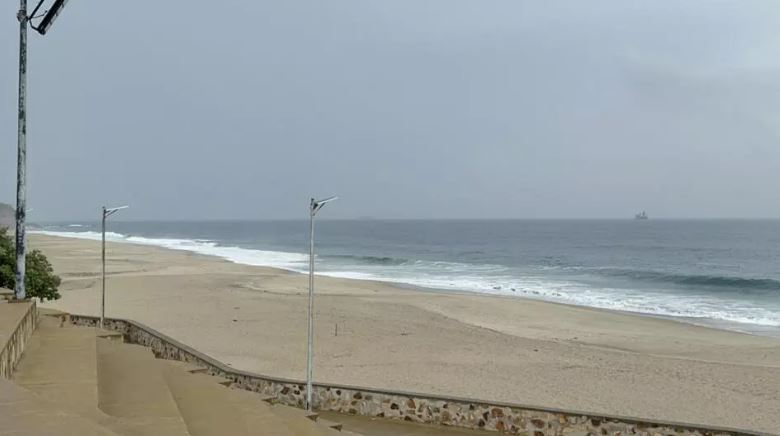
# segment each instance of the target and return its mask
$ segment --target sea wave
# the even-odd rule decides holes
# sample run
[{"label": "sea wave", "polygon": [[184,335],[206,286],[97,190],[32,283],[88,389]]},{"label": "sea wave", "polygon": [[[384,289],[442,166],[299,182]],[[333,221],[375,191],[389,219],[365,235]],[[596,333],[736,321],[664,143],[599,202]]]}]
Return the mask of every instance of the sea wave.
[{"label": "sea wave", "polygon": [[328,258],[339,260],[352,261],[372,265],[391,265],[398,266],[407,264],[413,262],[408,259],[380,256],[366,256],[344,255],[329,255]]},{"label": "sea wave", "polygon": [[701,287],[712,288],[744,293],[749,292],[763,293],[765,291],[780,291],[780,281],[766,278],[754,278],[718,275],[707,275],[679,274],[645,270],[606,268],[607,269],[596,269],[599,274],[615,277],[621,277],[633,280],[658,283],[665,283],[688,287]]},{"label": "sea wave", "polygon": [[[200,254],[218,257],[236,263],[257,266],[266,266],[296,271],[302,271],[307,264],[308,258],[306,254],[250,249],[233,246],[220,246],[215,241],[192,239],[158,238],[151,238],[127,235],[111,232],[106,232],[106,240],[112,242],[128,243],[161,247],[176,250],[188,251]],[[101,240],[101,233],[92,231],[80,232],[45,231],[35,231],[29,233],[36,233],[53,236],[95,240]]]},{"label": "sea wave", "polygon": [[[597,287],[557,275],[548,275],[543,269],[534,274],[520,273],[502,265],[460,263],[375,256],[330,255],[318,257],[318,274],[335,277],[397,283],[432,289],[464,291],[507,296],[519,296],[598,308],[688,319],[715,320],[744,325],[748,324],[780,328],[780,307],[766,307],[756,300],[742,299],[726,293],[710,293],[670,292],[662,286],[657,290]],[[273,267],[299,272],[308,272],[308,254],[262,250],[220,245],[215,241],[192,239],[152,238],[106,232],[107,241],[156,246],[213,256],[241,264]],[[687,286],[742,287],[766,291],[780,288],[776,281],[713,276],[695,276],[659,273],[648,271],[624,270],[604,268],[602,274],[664,284],[668,283]],[[101,233],[91,231],[36,231],[32,233],[83,239],[101,240]]]},{"label": "sea wave", "polygon": [[551,301],[580,306],[702,321],[714,320],[743,325],[756,325],[768,327],[780,327],[780,308],[774,310],[735,299],[728,299],[709,296],[627,289],[590,287],[580,283],[545,277],[492,277],[463,271],[461,275],[433,274],[411,269],[402,274],[391,274],[387,271],[377,271],[373,273],[336,271],[322,273],[329,276],[407,284],[422,288],[474,292],[505,296],[514,296]]}]

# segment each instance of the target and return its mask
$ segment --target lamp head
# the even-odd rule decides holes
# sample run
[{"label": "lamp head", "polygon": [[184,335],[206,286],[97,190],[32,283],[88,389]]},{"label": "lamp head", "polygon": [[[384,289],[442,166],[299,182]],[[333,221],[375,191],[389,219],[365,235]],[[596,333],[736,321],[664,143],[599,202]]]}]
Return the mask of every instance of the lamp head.
[{"label": "lamp head", "polygon": [[316,214],[326,203],[334,201],[339,198],[335,196],[334,196],[319,200],[311,199],[310,212],[312,216]]},{"label": "lamp head", "polygon": [[[49,29],[52,25],[54,21],[59,15],[64,8],[68,0],[55,0],[52,5],[46,13],[38,26],[33,28],[38,31],[41,35],[45,35]],[[40,2],[38,6],[40,8]],[[38,9],[36,6],[36,10]]]},{"label": "lamp head", "polygon": [[120,210],[130,208],[128,207],[130,206],[126,205],[124,206],[109,208],[103,207],[103,213],[105,217],[107,217],[119,211]]}]

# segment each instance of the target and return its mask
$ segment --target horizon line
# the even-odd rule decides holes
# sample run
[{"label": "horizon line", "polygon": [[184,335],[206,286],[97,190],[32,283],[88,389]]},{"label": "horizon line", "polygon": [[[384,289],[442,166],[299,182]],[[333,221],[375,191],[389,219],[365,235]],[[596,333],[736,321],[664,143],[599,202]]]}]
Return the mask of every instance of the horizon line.
[{"label": "horizon line", "polygon": [[[338,217],[334,218],[326,217],[318,219],[318,221],[645,221],[636,219],[632,217],[389,217]],[[307,221],[305,217],[252,218],[215,218],[143,218],[117,219],[113,222],[241,222],[264,221]],[[765,221],[780,220],[780,217],[677,217],[671,216],[652,218],[646,221],[710,221],[716,220],[729,221]],[[98,222],[99,219],[75,219],[60,219],[28,220],[31,224],[38,223],[91,222]]]}]

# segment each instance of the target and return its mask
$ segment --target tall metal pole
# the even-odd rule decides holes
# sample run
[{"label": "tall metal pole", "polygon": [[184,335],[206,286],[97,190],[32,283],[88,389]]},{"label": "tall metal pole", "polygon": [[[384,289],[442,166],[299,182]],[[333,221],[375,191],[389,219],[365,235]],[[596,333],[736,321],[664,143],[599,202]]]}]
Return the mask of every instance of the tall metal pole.
[{"label": "tall metal pole", "polygon": [[20,27],[19,70],[18,97],[18,144],[17,177],[16,230],[15,237],[16,251],[15,298],[19,300],[25,299],[26,295],[25,280],[25,261],[26,257],[25,236],[26,200],[26,81],[27,59],[27,0],[20,0],[20,8],[17,15]]},{"label": "tall metal pole", "polygon": [[101,330],[104,326],[105,310],[105,288],[106,280],[105,263],[106,265],[105,256],[105,242],[106,220],[107,215],[106,212],[106,208],[105,205],[102,209],[102,246],[101,250],[102,270],[102,290],[101,305],[100,326]]},{"label": "tall metal pole", "polygon": [[308,329],[307,373],[307,402],[307,410],[312,411],[312,389],[313,347],[313,315],[314,281],[314,227],[315,201],[312,197],[310,207],[310,248],[309,271],[309,284]]}]

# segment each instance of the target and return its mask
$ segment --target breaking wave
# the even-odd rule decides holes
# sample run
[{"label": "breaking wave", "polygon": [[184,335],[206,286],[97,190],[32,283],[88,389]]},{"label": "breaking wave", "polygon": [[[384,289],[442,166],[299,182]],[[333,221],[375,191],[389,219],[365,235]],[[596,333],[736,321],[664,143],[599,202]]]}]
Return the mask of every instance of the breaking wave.
[{"label": "breaking wave", "polygon": [[[633,289],[629,286],[617,287],[592,286],[564,275],[549,274],[548,268],[541,268],[534,272],[523,271],[500,265],[421,260],[379,256],[326,255],[317,257],[317,274],[335,277],[388,282],[435,289],[477,292],[487,294],[533,298],[591,307],[690,319],[723,321],[735,324],[780,327],[780,307],[768,307],[755,300],[740,298],[740,293],[748,295],[780,291],[780,282],[775,280],[720,276],[672,274],[650,271],[611,268],[587,269],[588,273],[610,277],[628,279],[630,283],[656,284],[652,288]],[[273,267],[299,272],[308,272],[308,254],[301,253],[252,249],[235,246],[223,246],[214,241],[194,239],[150,238],[106,232],[107,241],[146,245],[186,251],[217,257],[240,264]],[[101,233],[92,231],[36,231],[31,233],[82,239],[101,240]],[[732,292],[687,292],[699,288],[734,291]],[[682,291],[670,291],[668,285],[686,288]]]}]

